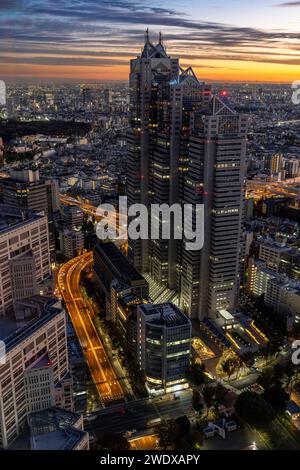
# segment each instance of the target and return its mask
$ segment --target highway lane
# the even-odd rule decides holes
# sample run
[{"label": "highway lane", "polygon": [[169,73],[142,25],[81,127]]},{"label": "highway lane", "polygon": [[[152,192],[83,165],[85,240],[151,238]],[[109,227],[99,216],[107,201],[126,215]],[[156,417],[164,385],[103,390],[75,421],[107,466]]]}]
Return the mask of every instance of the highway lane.
[{"label": "highway lane", "polygon": [[[86,421],[85,427],[98,433],[110,432],[115,433],[123,433],[134,430],[142,431],[151,426],[151,420],[176,418],[185,415],[194,415],[194,410],[192,406],[192,391],[187,391],[180,394],[181,398],[175,401],[170,397],[161,401],[146,399],[133,401],[126,404],[126,412],[121,414],[117,407],[110,407],[95,414],[96,418],[94,421]],[[151,427],[155,427],[154,423]]]},{"label": "highway lane", "polygon": [[[127,241],[127,217],[124,217],[124,220],[119,218],[119,214],[117,210],[113,211],[106,211],[106,215],[107,221],[110,225],[114,225],[117,232],[118,238],[116,241],[119,245]],[[75,205],[79,207],[83,212],[93,217],[96,221],[100,221],[104,218],[97,212],[97,207],[83,201],[78,200],[64,195],[60,195],[60,200],[62,204],[69,205]]]},{"label": "highway lane", "polygon": [[59,285],[75,330],[84,351],[85,356],[100,397],[103,403],[117,400],[124,399],[124,394],[121,386],[111,365],[104,349],[100,338],[92,320],[87,302],[83,299],[80,287],[80,280],[82,272],[92,263],[92,253],[85,253],[62,266],[59,272],[58,279]]}]

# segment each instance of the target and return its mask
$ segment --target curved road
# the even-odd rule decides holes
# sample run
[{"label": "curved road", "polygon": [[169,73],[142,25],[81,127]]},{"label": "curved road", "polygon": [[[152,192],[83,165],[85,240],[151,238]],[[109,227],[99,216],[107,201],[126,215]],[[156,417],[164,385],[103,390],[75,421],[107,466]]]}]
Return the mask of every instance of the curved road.
[{"label": "curved road", "polygon": [[98,391],[101,401],[105,403],[117,400],[124,399],[124,394],[122,388],[110,363],[96,328],[92,320],[88,303],[83,297],[80,287],[80,281],[82,272],[92,264],[92,253],[89,252],[75,258],[63,265],[60,269],[58,275],[58,284],[66,305],[69,314],[76,333],[84,352],[93,379]]}]

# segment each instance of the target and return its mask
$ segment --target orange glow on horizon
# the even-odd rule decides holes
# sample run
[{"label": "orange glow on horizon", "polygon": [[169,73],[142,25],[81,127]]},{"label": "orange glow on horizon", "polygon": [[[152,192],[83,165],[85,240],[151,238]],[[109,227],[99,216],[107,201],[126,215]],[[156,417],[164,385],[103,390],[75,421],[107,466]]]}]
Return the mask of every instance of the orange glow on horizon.
[{"label": "orange glow on horizon", "polygon": [[[300,79],[300,65],[286,65],[274,63],[268,63],[247,61],[203,59],[200,66],[199,60],[181,61],[181,65],[185,66],[191,65],[199,78],[200,79],[212,81],[243,81],[289,83]],[[5,76],[12,78],[27,77],[48,79],[97,80],[114,80],[127,81],[129,74],[129,59],[122,57],[123,65],[82,65],[78,66],[68,65],[54,65],[24,64],[20,63],[16,64],[6,63],[2,64],[1,76],[5,79]]]}]

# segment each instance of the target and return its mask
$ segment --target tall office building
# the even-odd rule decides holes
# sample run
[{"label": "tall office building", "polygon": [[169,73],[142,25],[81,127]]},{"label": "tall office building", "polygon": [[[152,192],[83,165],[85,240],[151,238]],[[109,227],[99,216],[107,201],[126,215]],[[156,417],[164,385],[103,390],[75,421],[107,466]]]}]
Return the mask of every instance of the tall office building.
[{"label": "tall office building", "polygon": [[37,212],[43,212],[45,216],[47,216],[48,221],[49,239],[51,258],[53,261],[55,258],[55,243],[54,228],[53,213],[56,208],[55,200],[57,199],[56,194],[57,189],[55,183],[50,180],[44,180],[40,178],[38,169],[21,169],[19,170],[10,170],[10,178],[4,178],[0,179],[0,193],[1,201],[5,204],[34,210]]},{"label": "tall office building", "polygon": [[14,301],[30,296],[35,290],[35,283],[39,284],[49,278],[51,274],[47,220],[46,216],[32,211],[11,206],[4,204],[0,204],[0,316],[4,315],[12,309]]},{"label": "tall office building", "polygon": [[103,93],[104,99],[104,108],[107,110],[109,110],[112,104],[112,97],[113,99],[112,90],[110,89],[105,89]]},{"label": "tall office building", "polygon": [[76,229],[81,228],[81,227],[83,223],[83,212],[79,207],[75,205],[70,205],[72,206],[64,206],[63,208],[64,224],[66,228],[71,229],[78,228]]},{"label": "tall office building", "polygon": [[3,163],[4,147],[3,141],[1,137],[0,138],[0,167],[2,167]]},{"label": "tall office building", "polygon": [[[169,123],[169,100],[170,82],[178,77],[179,71],[179,63],[177,58],[172,58],[167,55],[160,36],[158,45],[154,46],[151,42],[147,30],[145,38],[145,44],[141,56],[131,60],[130,71],[130,129],[127,136],[128,144],[127,167],[127,186],[128,204],[142,203],[148,206],[151,181],[150,171],[153,154],[158,133],[157,122],[159,117],[168,127]],[[128,256],[139,271],[149,272],[149,240],[130,240],[128,246]],[[164,135],[164,128],[160,132]]]},{"label": "tall office building", "polygon": [[137,362],[145,374],[146,385],[150,393],[173,392],[179,389],[187,387],[186,374],[188,370],[191,345],[191,321],[176,306],[171,303],[166,303],[162,304],[141,304],[137,306],[136,317],[136,334]]},{"label": "tall office building", "polygon": [[[41,410],[53,405],[61,406],[61,385],[65,380],[69,383],[68,349],[67,349],[65,312],[57,299],[39,296],[35,296],[18,304],[18,311],[16,315],[8,315],[0,318],[0,339],[6,344],[6,356],[4,364],[0,365],[0,448],[6,448],[14,440],[27,424],[27,418],[32,411]],[[65,397],[64,403],[69,402],[67,409],[72,409],[72,397]]]},{"label": "tall office building", "polygon": [[[163,225],[174,223],[174,217],[164,220],[160,215],[159,226],[159,236],[157,240],[129,240],[128,255],[130,259],[141,272],[150,274],[154,280],[167,287],[178,292],[180,306],[193,318],[200,318],[216,315],[219,309],[235,310],[239,281],[239,263],[241,251],[246,143],[247,117],[236,113],[229,104],[225,91],[216,96],[212,94],[211,87],[198,79],[190,67],[184,70],[179,66],[178,60],[167,55],[160,36],[156,46],[151,43],[147,31],[142,55],[131,61],[130,86],[130,130],[128,134],[127,179],[128,204],[141,203],[148,207],[152,204],[204,204],[205,220],[205,235],[204,246],[201,251],[187,251],[185,240],[175,240],[171,229],[170,240],[162,238]],[[195,220],[194,212],[193,229]]]},{"label": "tall office building", "polygon": [[192,317],[201,319],[207,316],[214,317],[218,311],[223,309],[234,312],[237,306],[240,264],[243,248],[242,241],[245,163],[247,128],[247,117],[236,113],[231,108],[226,98],[213,96],[207,114],[195,113],[194,120],[190,130],[189,151],[189,170],[185,178],[184,189],[184,203],[204,204],[204,247],[199,251],[188,251],[182,245],[180,300],[180,304]]}]

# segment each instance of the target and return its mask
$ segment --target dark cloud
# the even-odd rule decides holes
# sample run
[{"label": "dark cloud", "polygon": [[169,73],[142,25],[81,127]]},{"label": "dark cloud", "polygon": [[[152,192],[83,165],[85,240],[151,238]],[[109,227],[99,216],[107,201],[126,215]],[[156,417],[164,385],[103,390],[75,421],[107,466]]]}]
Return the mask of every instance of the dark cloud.
[{"label": "dark cloud", "polygon": [[300,1],[293,1],[289,2],[286,2],[274,5],[276,7],[300,7]]},{"label": "dark cloud", "polygon": [[18,9],[21,5],[22,7],[23,2],[22,0],[18,1],[19,0],[1,0],[0,3],[0,11],[5,11],[5,10],[9,11],[10,10],[12,11]]},{"label": "dark cloud", "polygon": [[41,65],[70,66],[103,66],[101,67],[116,65],[127,65],[129,61],[125,60],[124,61],[117,59],[95,58],[69,57],[51,57],[45,56],[23,57],[9,57],[0,55],[0,62],[8,64],[22,64]]},{"label": "dark cloud", "polygon": [[[208,60],[212,59],[250,61],[296,65],[299,64],[300,33],[287,31],[269,31],[246,27],[196,20],[179,11],[163,6],[158,6],[138,0],[0,0],[0,52],[16,54],[20,56],[11,58],[11,63],[65,65],[87,65],[98,65],[107,66],[123,64],[122,57],[133,56],[140,49],[143,39],[143,32],[146,24],[154,31],[153,36],[157,36],[159,30],[163,30],[169,53],[181,51],[180,56],[185,60]],[[275,51],[278,47],[293,50],[293,55]],[[300,2],[285,2],[276,6],[298,6]],[[36,57],[25,57],[36,53]],[[18,14],[15,13],[18,5]]]}]

